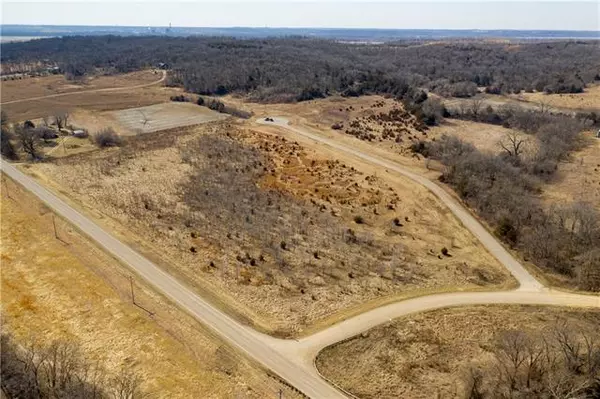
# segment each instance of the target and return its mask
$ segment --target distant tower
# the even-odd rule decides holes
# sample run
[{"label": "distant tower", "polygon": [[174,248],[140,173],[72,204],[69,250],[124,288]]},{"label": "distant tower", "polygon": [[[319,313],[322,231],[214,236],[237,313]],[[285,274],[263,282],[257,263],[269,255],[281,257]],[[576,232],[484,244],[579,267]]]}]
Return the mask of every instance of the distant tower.
[{"label": "distant tower", "polygon": [[170,21],[169,26],[166,30],[166,33],[170,33],[171,31],[171,23]]}]

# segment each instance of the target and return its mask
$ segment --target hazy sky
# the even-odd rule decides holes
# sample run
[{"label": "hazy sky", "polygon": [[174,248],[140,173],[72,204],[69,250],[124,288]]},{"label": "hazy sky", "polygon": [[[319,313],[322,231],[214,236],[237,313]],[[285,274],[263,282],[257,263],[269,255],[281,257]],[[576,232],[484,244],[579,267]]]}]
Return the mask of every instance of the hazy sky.
[{"label": "hazy sky", "polygon": [[227,27],[233,26],[256,27],[341,27],[355,28],[497,29],[600,30],[600,1],[575,2],[565,1],[434,1],[342,1],[336,0],[314,1],[201,1],[84,1],[67,2],[45,1],[1,1],[2,5],[2,24],[106,25],[166,26],[170,22],[175,26]]}]

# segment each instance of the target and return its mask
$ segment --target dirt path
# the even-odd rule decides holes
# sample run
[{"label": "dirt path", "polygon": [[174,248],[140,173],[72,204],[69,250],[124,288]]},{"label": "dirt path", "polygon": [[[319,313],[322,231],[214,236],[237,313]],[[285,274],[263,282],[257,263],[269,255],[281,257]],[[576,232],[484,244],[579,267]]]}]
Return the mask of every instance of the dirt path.
[{"label": "dirt path", "polygon": [[332,386],[321,376],[314,365],[315,356],[325,347],[358,334],[397,317],[417,312],[455,306],[497,303],[592,307],[600,307],[600,296],[572,294],[548,289],[527,272],[463,206],[451,197],[441,188],[426,178],[408,170],[396,163],[372,156],[318,135],[288,125],[286,120],[279,118],[268,124],[283,128],[295,134],[304,136],[382,167],[402,174],[424,186],[438,196],[465,225],[507,268],[521,282],[521,287],[515,291],[437,294],[410,299],[374,309],[343,321],[312,335],[299,340],[282,340],[259,333],[238,322],[193,292],[183,284],[107,232],[12,165],[2,161],[0,165],[3,172],[34,194],[60,215],[151,284],[155,289],[163,294],[245,354],[281,377],[306,395],[313,398],[328,398],[345,397],[343,393]]},{"label": "dirt path", "polygon": [[487,250],[503,264],[518,281],[520,285],[519,291],[528,291],[537,292],[542,290],[543,285],[534,278],[467,210],[442,188],[427,178],[417,174],[398,164],[357,150],[340,143],[317,134],[309,132],[304,129],[291,126],[285,118],[274,118],[273,122],[266,122],[260,119],[259,123],[267,125],[275,125],[286,129],[300,135],[322,143],[332,148],[362,159],[391,171],[399,173],[428,189],[440,199],[460,221],[484,246]]},{"label": "dirt path", "polygon": [[122,87],[108,88],[97,89],[78,91],[74,91],[65,93],[61,93],[49,95],[9,101],[0,103],[0,105],[4,105],[18,103],[26,102],[45,99],[52,98],[67,96],[77,94],[87,93],[102,92],[106,92],[138,89],[147,87],[159,84],[165,80],[167,75],[165,70],[162,71],[162,76],[159,80],[152,82],[139,85]]}]

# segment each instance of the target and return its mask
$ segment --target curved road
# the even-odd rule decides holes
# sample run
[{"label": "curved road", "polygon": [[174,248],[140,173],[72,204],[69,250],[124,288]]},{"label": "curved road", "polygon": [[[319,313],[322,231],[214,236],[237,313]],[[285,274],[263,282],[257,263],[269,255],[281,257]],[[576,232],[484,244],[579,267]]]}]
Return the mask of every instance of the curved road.
[{"label": "curved road", "polygon": [[439,198],[474,236],[480,240],[487,250],[503,264],[518,281],[520,285],[519,291],[540,291],[544,286],[534,278],[466,209],[439,186],[427,178],[419,175],[393,162],[359,151],[317,134],[291,126],[285,118],[273,118],[273,122],[267,122],[261,119],[257,123],[268,125],[275,125],[286,129],[294,133],[314,140],[367,161],[373,165],[377,165],[401,174],[425,187]]},{"label": "curved road", "polygon": [[54,94],[44,96],[34,97],[23,99],[14,100],[0,103],[2,105],[32,101],[59,97],[85,93],[104,92],[116,91],[136,89],[153,86],[158,84],[162,82],[166,79],[167,74],[165,70],[162,70],[162,76],[159,80],[152,82],[139,85],[122,87],[108,88],[85,90]]},{"label": "curved road", "polygon": [[311,398],[341,398],[346,396],[321,378],[314,365],[314,359],[321,349],[400,316],[444,307],[479,304],[531,304],[600,307],[600,297],[572,294],[546,289],[534,278],[457,202],[434,183],[392,162],[374,157],[314,134],[289,126],[285,120],[279,118],[270,123],[318,141],[409,177],[433,191],[509,270],[522,285],[518,290],[504,292],[447,293],[415,298],[380,307],[348,319],[308,337],[298,340],[282,340],[259,333],[233,319],[200,297],[186,286],[120,241],[9,163],[0,160],[0,170],[30,191],[50,207],[144,279],[156,289],[204,324],[215,331],[226,341],[292,385]]}]

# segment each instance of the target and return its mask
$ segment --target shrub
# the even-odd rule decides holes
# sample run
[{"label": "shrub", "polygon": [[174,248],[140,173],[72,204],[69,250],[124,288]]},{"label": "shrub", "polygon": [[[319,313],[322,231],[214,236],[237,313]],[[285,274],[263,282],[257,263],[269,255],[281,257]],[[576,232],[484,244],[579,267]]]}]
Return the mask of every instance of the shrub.
[{"label": "shrub", "polygon": [[12,142],[11,143],[12,136],[9,131],[2,128],[0,136],[1,154],[8,159],[14,160],[18,160],[18,155],[16,151]]},{"label": "shrub", "polygon": [[244,119],[250,119],[253,114],[250,112],[243,110],[238,109],[230,106],[225,106],[221,112],[226,113],[233,116]]},{"label": "shrub", "polygon": [[122,143],[122,139],[112,128],[108,127],[101,130],[94,135],[93,138],[94,143],[101,148],[108,147],[120,146]]},{"label": "shrub", "polygon": [[420,141],[413,142],[410,147],[411,151],[414,153],[420,154],[426,157],[427,157],[431,154],[430,153],[429,149],[430,147],[428,143],[422,140],[418,140]]},{"label": "shrub", "polygon": [[208,101],[206,106],[210,109],[211,109],[218,112],[223,113],[225,109],[225,104],[222,102],[215,99],[212,99]]},{"label": "shrub", "polygon": [[326,94],[322,92],[320,88],[312,87],[314,88],[307,88],[303,89],[301,93],[296,97],[297,101],[301,102],[302,101],[306,101],[311,100],[317,98],[325,98]]},{"label": "shrub", "polygon": [[364,218],[360,215],[356,215],[353,220],[357,224],[364,224]]},{"label": "shrub", "polygon": [[176,102],[190,102],[191,100],[191,99],[183,95],[176,95],[170,97],[170,100]]}]

